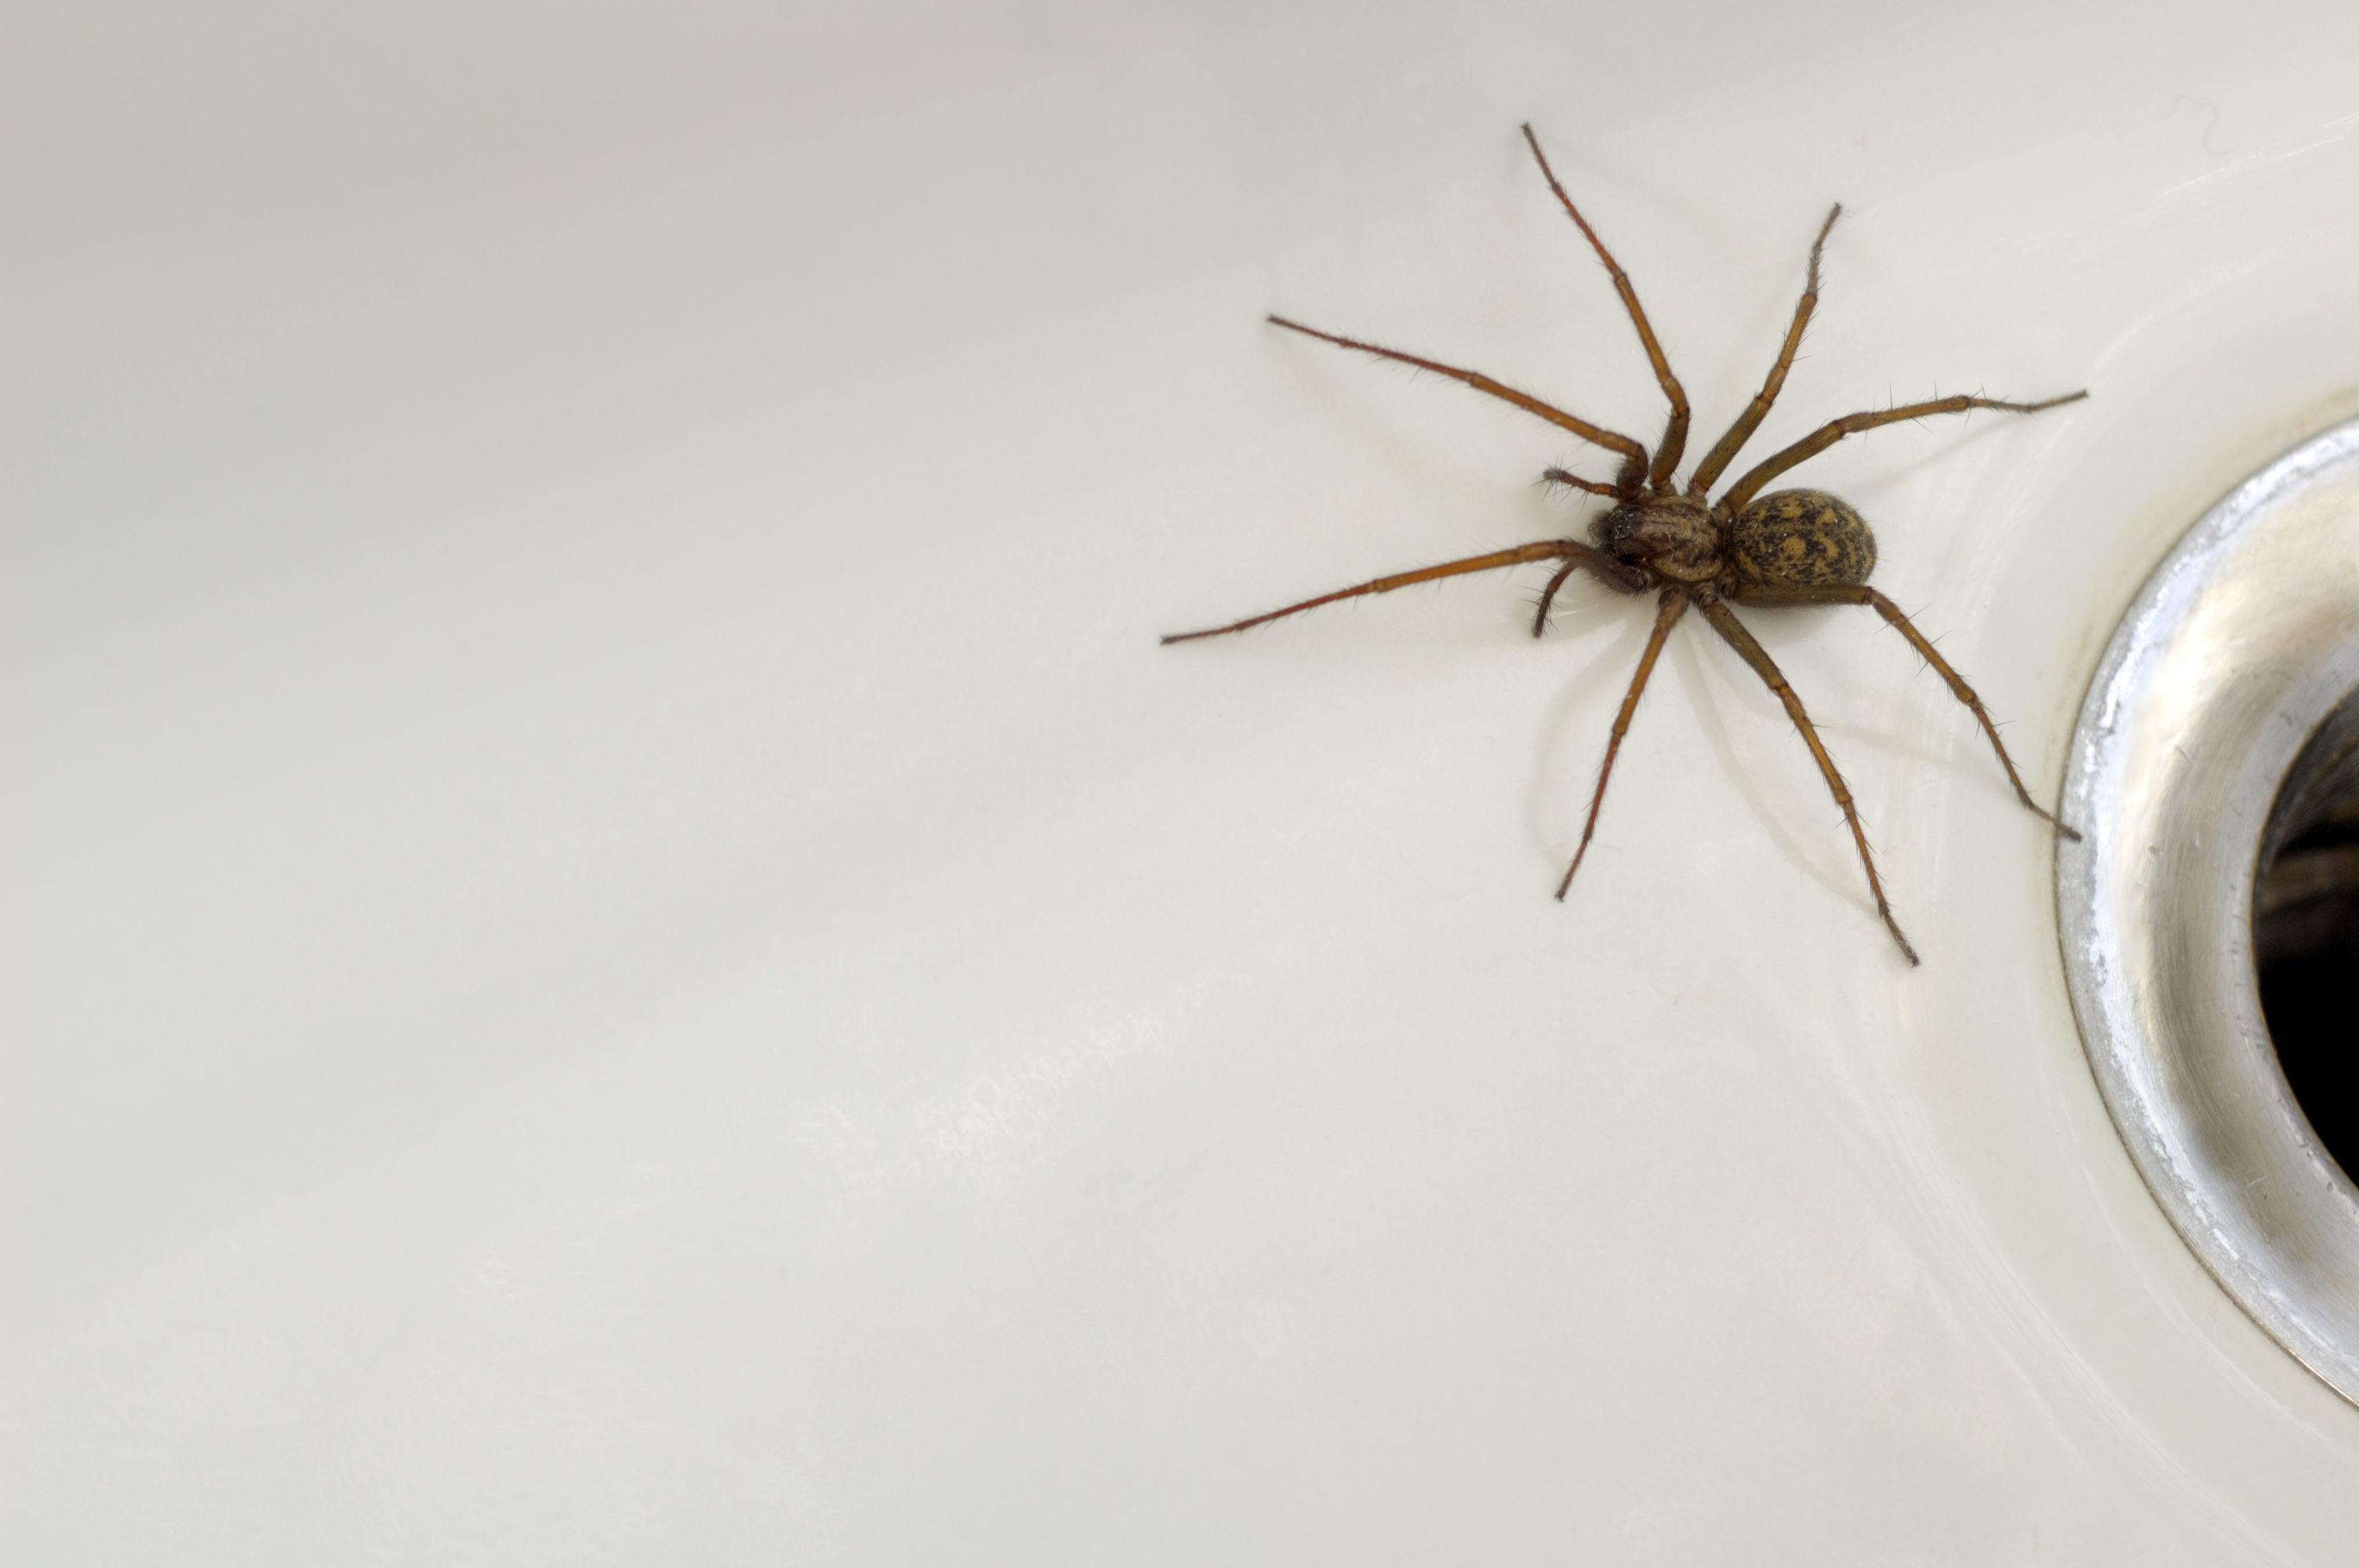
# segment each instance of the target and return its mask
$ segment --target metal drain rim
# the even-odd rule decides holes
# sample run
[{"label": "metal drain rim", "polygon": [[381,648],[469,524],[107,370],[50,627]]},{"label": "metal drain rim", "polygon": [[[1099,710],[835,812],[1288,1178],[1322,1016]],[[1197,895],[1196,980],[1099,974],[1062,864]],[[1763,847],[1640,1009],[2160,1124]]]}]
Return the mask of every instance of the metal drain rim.
[{"label": "metal drain rim", "polygon": [[2280,1072],[2261,1013],[2252,953],[2251,911],[2259,855],[2280,784],[2312,732],[2359,685],[2359,419],[2310,440],[2253,476],[2202,517],[2148,578],[2113,638],[2086,697],[2072,740],[2062,802],[2084,839],[2058,847],[2058,916],[2070,991],[2092,1068],[2115,1125],[2149,1189],[2201,1262],[2265,1331],[2343,1396],[2359,1404],[2359,1190],[2321,1149]]}]

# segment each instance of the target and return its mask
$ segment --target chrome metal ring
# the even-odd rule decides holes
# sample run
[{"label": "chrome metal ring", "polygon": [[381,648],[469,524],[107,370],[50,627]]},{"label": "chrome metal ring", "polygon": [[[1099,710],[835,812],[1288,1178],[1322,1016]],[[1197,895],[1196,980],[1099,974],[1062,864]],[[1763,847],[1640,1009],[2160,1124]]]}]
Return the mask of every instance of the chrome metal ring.
[{"label": "chrome metal ring", "polygon": [[2321,1146],[2281,1071],[2262,1014],[2252,946],[2256,876],[2288,825],[2278,803],[2303,795],[2320,753],[2311,744],[2359,694],[2359,420],[2332,429],[2257,472],[2203,516],[2149,578],[2113,639],[2088,694],[2072,740],[2063,813],[2085,836],[2058,850],[2060,924],[2071,993],[2092,1066],[2114,1119],[2147,1185],[2201,1261],[2266,1332],[2345,1397],[2359,1403],[2359,1189]]}]

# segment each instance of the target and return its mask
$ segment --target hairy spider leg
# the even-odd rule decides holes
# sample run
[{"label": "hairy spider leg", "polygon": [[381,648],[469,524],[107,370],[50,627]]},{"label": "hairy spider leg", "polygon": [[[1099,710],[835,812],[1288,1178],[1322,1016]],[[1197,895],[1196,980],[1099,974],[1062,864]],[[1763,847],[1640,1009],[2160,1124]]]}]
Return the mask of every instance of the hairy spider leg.
[{"label": "hairy spider leg", "polygon": [[1850,792],[1798,697],[1774,661],[1725,604],[1710,589],[1697,589],[1694,592],[1700,611],[1720,634],[1767,685],[1804,739],[1849,826],[1879,914],[1912,967],[1921,961],[1899,927],[1888,903]]},{"label": "hairy spider leg", "polygon": [[1579,845],[1554,897],[1563,901],[1591,842],[1614,761],[1631,723],[1632,718],[1669,634],[1689,605],[1689,592],[1679,587],[1665,588],[1659,600],[1658,618],[1612,728]]},{"label": "hairy spider leg", "polygon": [[1383,578],[1326,594],[1224,626],[1183,633],[1163,635],[1160,642],[1167,644],[1235,633],[1335,601],[1389,591],[1426,581],[1545,559],[1565,559],[1576,567],[1595,560],[1613,567],[1611,560],[1591,547],[1573,541],[1542,541],[1476,557],[1464,558]]},{"label": "hairy spider leg", "polygon": [[1623,457],[1622,477],[1614,493],[1624,496],[1646,471],[1647,452],[1636,439],[1590,423],[1483,374],[1369,343],[1317,330],[1273,314],[1266,319],[1275,325],[1336,345],[1440,373],[1516,406]]},{"label": "hairy spider leg", "polygon": [[1582,563],[1571,559],[1552,575],[1539,595],[1536,609],[1532,634],[1537,639],[1544,635],[1554,597]]},{"label": "hairy spider leg", "polygon": [[1977,408],[2027,414],[2085,399],[2089,394],[2084,390],[2028,405],[1962,395],[1889,409],[1855,413],[1830,422],[1807,437],[1773,455],[1742,476],[1716,505],[1732,514],[1745,506],[1768,481],[1847,437],[1883,426],[1929,416],[1959,413]]},{"label": "hairy spider leg", "polygon": [[1670,406],[1667,427],[1647,477],[1651,487],[1659,490],[1669,482],[1683,453],[1690,416],[1686,394],[1670,367],[1627,275],[1578,209],[1554,174],[1529,123],[1520,128],[1549,188],[1601,259],[1636,329],[1660,386]]},{"label": "hairy spider leg", "polygon": [[1616,499],[1625,499],[1622,492],[1613,486],[1585,480],[1561,468],[1550,468],[1543,471],[1542,479],[1545,482],[1579,490],[1593,494]]},{"label": "hairy spider leg", "polygon": [[2082,835],[2038,805],[2030,795],[2002,741],[1993,718],[1969,684],[1938,652],[1893,600],[1875,589],[1862,585],[1789,589],[1743,589],[1730,596],[1740,603],[1767,607],[1845,604],[1870,606],[1900,633],[1947,684],[1953,696],[1972,711],[1986,735],[2022,805],[2051,824],[2063,836],[2077,842]]},{"label": "hairy spider leg", "polygon": [[1689,494],[1700,497],[1708,495],[1711,487],[1769,413],[1789,372],[1799,343],[1818,301],[1821,252],[1842,209],[1840,202],[1832,208],[1810,249],[1805,289],[1799,297],[1781,350],[1760,392],[1705,457],[1689,481]]}]

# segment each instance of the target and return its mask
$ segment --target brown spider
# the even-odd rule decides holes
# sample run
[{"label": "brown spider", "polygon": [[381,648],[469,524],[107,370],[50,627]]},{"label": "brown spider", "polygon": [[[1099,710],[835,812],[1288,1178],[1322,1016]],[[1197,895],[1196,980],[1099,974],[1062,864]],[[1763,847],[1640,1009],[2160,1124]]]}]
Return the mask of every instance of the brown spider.
[{"label": "brown spider", "polygon": [[1708,491],[1762,422],[1780,391],[1817,302],[1821,253],[1842,207],[1832,208],[1810,250],[1807,280],[1782,347],[1762,388],[1690,475],[1683,493],[1673,483],[1689,429],[1690,407],[1628,278],[1556,178],[1528,124],[1521,129],[1545,179],[1610,274],[1671,409],[1665,432],[1651,458],[1640,442],[1573,416],[1484,375],[1270,316],[1272,323],[1319,340],[1445,375],[1524,409],[1622,459],[1613,483],[1599,483],[1552,467],[1546,481],[1612,499],[1616,504],[1590,525],[1593,543],[1552,539],[1388,576],[1217,628],[1164,636],[1165,644],[1231,633],[1332,602],[1448,577],[1544,560],[1560,561],[1539,597],[1532,634],[1544,634],[1554,596],[1575,570],[1584,568],[1616,592],[1658,592],[1655,624],[1613,725],[1578,849],[1555,894],[1562,901],[1593,837],[1614,762],[1668,635],[1691,604],[1769,687],[1805,741],[1848,824],[1878,913],[1912,966],[1920,961],[1891,913],[1850,792],[1798,697],[1775,663],[1729,608],[1729,602],[1768,607],[1845,604],[1872,606],[1933,667],[1980,723],[2021,803],[2070,838],[2080,836],[2032,800],[1978,696],[1890,599],[1866,585],[1877,557],[1873,533],[1855,509],[1832,493],[1806,489],[1759,493],[1767,482],[1847,436],[1900,421],[1978,408],[2028,413],[2084,398],[2085,391],[2027,405],[1962,395],[1843,416],[1752,467],[1713,502]]}]

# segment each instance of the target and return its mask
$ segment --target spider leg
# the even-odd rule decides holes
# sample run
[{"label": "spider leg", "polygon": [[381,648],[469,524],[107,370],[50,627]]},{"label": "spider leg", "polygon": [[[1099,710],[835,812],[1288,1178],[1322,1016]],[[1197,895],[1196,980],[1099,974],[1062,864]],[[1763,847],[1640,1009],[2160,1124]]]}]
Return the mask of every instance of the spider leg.
[{"label": "spider leg", "polygon": [[1720,635],[1740,654],[1777,696],[1807,744],[1848,824],[1880,916],[1912,966],[1919,964],[1919,957],[1898,925],[1886,899],[1850,792],[1818,735],[1802,705],[1773,660],[1716,594],[1701,589],[1694,589],[1699,609]]},{"label": "spider leg", "polygon": [[2023,806],[2049,823],[2065,838],[2077,841],[2082,835],[2038,804],[2029,794],[2005,747],[1990,713],[1963,677],[1940,655],[1892,600],[1865,585],[1776,589],[1745,589],[1731,595],[1740,603],[1773,606],[1845,604],[1871,606],[1905,638],[1947,684],[1953,696],[1972,712],[1980,724]]},{"label": "spider leg", "polygon": [[1743,508],[1768,481],[1846,437],[1893,423],[1982,408],[2028,414],[2088,397],[2084,390],[2062,396],[2025,404],[1961,395],[1888,409],[1855,413],[1830,422],[1809,436],[1771,456],[1741,477],[1718,503],[1733,513]]},{"label": "spider leg", "polygon": [[1823,246],[1843,208],[1839,202],[1832,207],[1810,249],[1805,289],[1798,300],[1792,321],[1779,353],[1761,390],[1697,468],[1689,483],[1689,493],[1698,496],[1708,495],[1711,487],[1765,418],[1781,390],[1818,299],[1821,261]]},{"label": "spider leg", "polygon": [[1579,566],[1593,559],[1612,568],[1615,563],[1589,546],[1571,541],[1543,541],[1472,557],[1464,558],[1383,578],[1325,594],[1228,625],[1189,633],[1165,635],[1159,640],[1166,644],[1234,633],[1335,601],[1389,591],[1426,581],[1540,560],[1563,559]]},{"label": "spider leg", "polygon": [[1624,472],[1635,484],[1636,476],[1644,473],[1647,458],[1645,449],[1633,438],[1590,423],[1478,373],[1314,329],[1273,314],[1266,319],[1282,328],[1333,344],[1440,373],[1516,406],[1625,458]]},{"label": "spider leg", "polygon": [[1550,468],[1543,471],[1542,479],[1544,482],[1578,490],[1593,494],[1623,500],[1623,492],[1614,486],[1588,481],[1560,468]]},{"label": "spider leg", "polygon": [[1647,475],[1648,482],[1658,490],[1667,483],[1680,462],[1690,422],[1690,406],[1682,387],[1672,372],[1628,276],[1579,211],[1553,172],[1528,122],[1520,127],[1547,182],[1603,262],[1637,333],[1670,408],[1668,424]]},{"label": "spider leg", "polygon": [[1569,560],[1553,574],[1540,593],[1536,609],[1532,633],[1536,640],[1544,635],[1554,597],[1582,563],[1577,560]]},{"label": "spider leg", "polygon": [[1658,615],[1613,726],[1579,845],[1554,897],[1564,900],[1592,838],[1614,761],[1631,723],[1632,718],[1669,634],[1688,606],[1689,593],[1680,587],[1666,588],[1658,600]]}]

